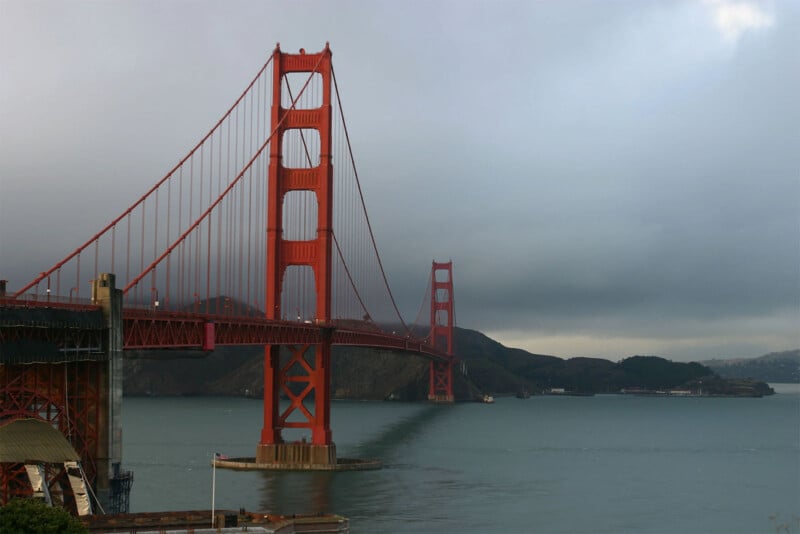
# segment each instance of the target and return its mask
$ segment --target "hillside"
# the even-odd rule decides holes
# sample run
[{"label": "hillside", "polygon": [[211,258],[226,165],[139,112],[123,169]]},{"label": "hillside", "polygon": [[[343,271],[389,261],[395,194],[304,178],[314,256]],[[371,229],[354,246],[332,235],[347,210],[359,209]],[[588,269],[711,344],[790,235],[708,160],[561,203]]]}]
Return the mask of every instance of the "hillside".
[{"label": "hillside", "polygon": [[776,383],[800,383],[800,349],[766,354],[757,358],[730,360],[710,360],[703,363],[709,367],[722,377],[727,378],[749,378]]},{"label": "hillside", "polygon": [[[453,388],[457,399],[468,400],[482,393],[508,395],[523,391],[535,394],[557,389],[582,394],[617,392],[624,388],[659,389],[684,387],[693,382],[715,383],[718,395],[728,392],[725,381],[709,381],[713,370],[696,363],[677,363],[653,356],[634,356],[617,363],[597,358],[574,358],[566,360],[554,356],[534,354],[518,349],[508,348],[477,331],[457,328],[455,342],[460,360]],[[127,353],[124,368],[124,390],[126,395],[184,396],[205,395],[259,396],[263,395],[263,349],[259,347],[221,347],[209,354],[189,351],[139,351]],[[332,391],[335,398],[421,400],[427,397],[429,363],[422,358],[388,351],[349,347],[334,347],[332,362]],[[752,394],[765,394],[763,388]]]},{"label": "hillside", "polygon": [[616,363],[601,358],[572,358],[567,360],[553,356],[532,354],[522,350],[507,348],[477,331],[458,329],[457,342],[459,356],[464,362],[467,378],[480,390],[501,394],[511,394],[524,390],[536,394],[558,389],[580,394],[615,393],[625,388],[660,389],[682,387],[691,381],[714,375],[710,369],[697,363],[676,363],[654,356],[635,356]]}]

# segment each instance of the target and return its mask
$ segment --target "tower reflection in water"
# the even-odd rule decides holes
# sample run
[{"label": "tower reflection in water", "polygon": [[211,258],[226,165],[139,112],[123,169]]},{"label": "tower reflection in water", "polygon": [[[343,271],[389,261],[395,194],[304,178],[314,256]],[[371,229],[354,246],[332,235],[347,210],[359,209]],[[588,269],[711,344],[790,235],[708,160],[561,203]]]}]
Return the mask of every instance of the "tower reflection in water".
[{"label": "tower reflection in water", "polygon": [[[369,514],[376,514],[375,506],[385,499],[394,500],[398,491],[397,484],[403,483],[391,472],[404,463],[403,454],[404,445],[431,425],[434,420],[449,412],[452,406],[424,404],[415,413],[392,422],[381,428],[378,433],[357,444],[337,444],[342,456],[362,459],[379,458],[384,464],[383,470],[329,472],[325,471],[295,472],[286,471],[260,472],[261,486],[259,505],[260,510],[290,515],[296,514],[337,513],[354,519],[366,512],[365,505],[369,501]],[[346,429],[336,429],[342,434],[346,435]]]}]

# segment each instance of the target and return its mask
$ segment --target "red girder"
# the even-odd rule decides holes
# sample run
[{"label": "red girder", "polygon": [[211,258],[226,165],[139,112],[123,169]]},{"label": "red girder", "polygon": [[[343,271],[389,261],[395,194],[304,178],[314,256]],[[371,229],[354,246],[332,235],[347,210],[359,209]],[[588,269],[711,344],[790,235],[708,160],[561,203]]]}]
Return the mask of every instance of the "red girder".
[{"label": "red girder", "polygon": [[124,349],[131,350],[179,348],[202,350],[204,345],[205,325],[212,322],[214,326],[214,345],[296,345],[319,344],[329,339],[332,345],[362,346],[418,353],[433,360],[447,361],[451,359],[444,351],[410,338],[379,332],[354,330],[350,324],[347,328],[317,324],[267,320],[248,317],[170,312],[156,312],[136,308],[123,310]]},{"label": "red girder", "polygon": [[[99,424],[100,412],[103,408],[102,388],[105,362],[81,361],[82,362],[15,365],[11,364],[0,365],[0,421],[22,418],[35,418],[49,422],[66,436],[81,457],[83,466],[91,485],[95,484],[100,431]],[[15,496],[30,494],[29,484],[20,465],[4,464],[0,470],[0,504]],[[60,476],[57,472],[49,478],[50,484],[56,484]],[[51,466],[57,471],[62,468]]]},{"label": "red girder", "polygon": [[[444,351],[412,338],[375,331],[373,327],[365,326],[366,330],[359,330],[350,320],[339,328],[334,320],[330,325],[271,320],[249,316],[243,317],[185,312],[154,311],[140,308],[125,308],[123,312],[124,349],[129,350],[160,349],[203,349],[207,323],[214,323],[214,345],[289,345],[316,344],[329,340],[334,345],[362,346],[418,353],[433,360],[449,360],[448,355]],[[0,343],[34,339],[51,342],[61,348],[73,349],[98,350],[102,345],[103,330],[72,327],[43,322],[38,324],[0,325]],[[0,303],[1,307],[49,308],[58,307],[81,311],[95,311],[99,306],[60,304],[54,307],[52,303],[28,301],[24,306],[16,299],[7,299]],[[6,306],[6,302],[13,302],[16,306]]]},{"label": "red girder", "polygon": [[[311,345],[289,347],[292,355],[288,362],[280,370],[280,380],[282,393],[290,400],[290,404],[280,415],[279,420],[283,428],[313,428],[314,416],[303,404],[310,392],[314,390],[314,384],[312,380],[315,371],[305,359],[305,355]],[[288,383],[305,383],[306,385],[300,393],[295,394],[289,386]],[[305,418],[305,421],[288,421],[289,417],[296,411],[300,411]],[[299,372],[301,374],[290,374]]]}]

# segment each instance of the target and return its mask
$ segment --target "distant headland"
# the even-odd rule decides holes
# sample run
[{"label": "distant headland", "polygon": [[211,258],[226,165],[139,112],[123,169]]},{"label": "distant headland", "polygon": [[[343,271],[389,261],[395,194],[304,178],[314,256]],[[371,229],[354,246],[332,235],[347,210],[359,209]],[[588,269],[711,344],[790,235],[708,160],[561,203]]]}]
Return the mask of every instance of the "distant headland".
[{"label": "distant headland", "polygon": [[[673,362],[657,356],[634,356],[615,362],[598,358],[578,358],[564,359],[549,355],[533,354],[520,349],[508,348],[475,330],[456,328],[456,344],[459,361],[454,387],[456,400],[471,400],[489,394],[497,396],[508,395],[570,394],[585,395],[608,393],[758,397],[775,393],[765,382],[799,382],[800,350],[772,354],[750,360],[694,362],[688,363]],[[162,352],[136,351],[126,352],[124,391],[129,396],[198,396],[202,395],[259,397],[263,394],[263,347],[221,347],[209,354],[176,351]],[[334,347],[332,389],[335,398],[375,400],[425,400],[428,388],[428,362],[421,358],[408,358],[389,351],[350,347]]]}]

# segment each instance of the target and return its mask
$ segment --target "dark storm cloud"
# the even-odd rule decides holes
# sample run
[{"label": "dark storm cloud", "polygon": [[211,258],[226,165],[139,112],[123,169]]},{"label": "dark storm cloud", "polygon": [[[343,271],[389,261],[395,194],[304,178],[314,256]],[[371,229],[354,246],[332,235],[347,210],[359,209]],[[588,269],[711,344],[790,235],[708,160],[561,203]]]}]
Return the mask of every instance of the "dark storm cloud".
[{"label": "dark storm cloud", "polygon": [[[449,246],[456,259],[461,324],[479,323],[490,329],[553,332],[595,330],[598,334],[679,336],[691,321],[739,323],[757,317],[798,317],[798,215],[800,211],[800,181],[798,177],[799,117],[794,95],[800,86],[797,51],[792,43],[797,14],[787,11],[768,37],[701,59],[643,45],[650,63],[602,65],[604,60],[579,54],[560,68],[561,78],[550,82],[551,88],[527,87],[538,101],[518,106],[516,114],[499,114],[519,133],[526,122],[536,126],[526,130],[512,148],[491,146],[499,133],[487,127],[484,139],[475,138],[449,171],[437,169],[425,176],[443,174],[455,202],[437,219],[423,217],[428,228],[445,228],[464,237]],[[443,243],[428,231],[422,230],[433,254]],[[797,343],[797,335],[784,329],[782,343]],[[446,188],[433,186],[442,199],[449,197]],[[468,188],[461,185],[462,176],[473,176]],[[603,71],[607,65],[622,72]]]},{"label": "dark storm cloud", "polygon": [[[285,50],[318,49],[329,39],[366,200],[389,277],[405,314],[415,315],[432,260],[454,260],[459,323],[544,353],[548,337],[558,336],[560,355],[584,354],[591,339],[616,339],[606,352],[675,345],[677,355],[746,356],[798,345],[800,241],[800,105],[800,73],[797,42],[800,11],[788,2],[632,2],[343,2],[333,7],[323,2],[196,4],[152,3],[3,3],[0,21],[0,133],[0,275],[16,280],[53,262],[127,205],[178,160],[221,114],[279,40]],[[21,227],[13,223],[35,204],[38,216]],[[86,209],[87,191],[94,202]]]}]

